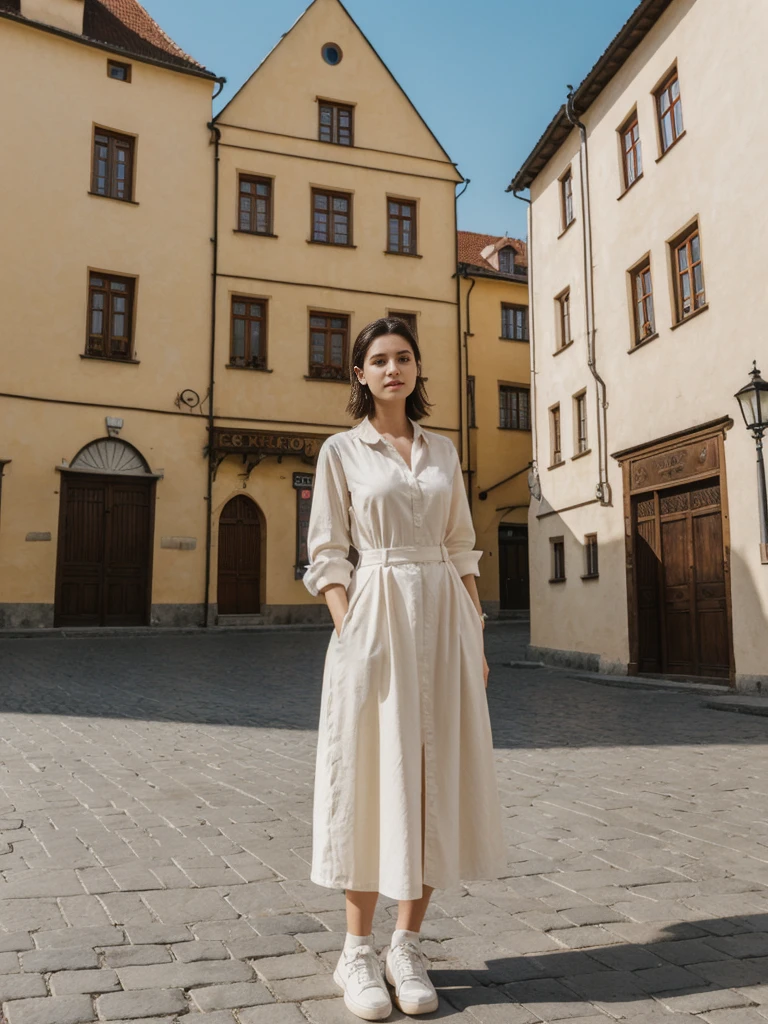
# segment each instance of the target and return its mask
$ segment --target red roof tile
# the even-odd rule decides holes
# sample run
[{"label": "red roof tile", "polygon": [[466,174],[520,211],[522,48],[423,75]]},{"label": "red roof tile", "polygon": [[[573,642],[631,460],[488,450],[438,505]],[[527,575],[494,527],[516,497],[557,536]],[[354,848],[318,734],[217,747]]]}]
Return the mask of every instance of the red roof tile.
[{"label": "red roof tile", "polygon": [[[501,236],[493,236],[486,234],[464,231],[458,231],[458,258],[460,263],[464,263],[504,277],[509,276],[500,274],[496,267],[483,257],[481,253],[485,248],[491,245],[501,248],[508,246],[513,248],[517,254],[516,264],[527,269],[527,244],[521,240]],[[507,245],[498,245],[503,242]]]}]

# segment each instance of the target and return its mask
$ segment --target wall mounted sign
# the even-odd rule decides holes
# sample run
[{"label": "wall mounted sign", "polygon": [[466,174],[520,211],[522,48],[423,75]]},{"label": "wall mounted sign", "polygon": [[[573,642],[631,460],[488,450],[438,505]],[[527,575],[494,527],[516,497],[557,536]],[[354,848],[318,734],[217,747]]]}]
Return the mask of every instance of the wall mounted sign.
[{"label": "wall mounted sign", "polygon": [[218,467],[228,455],[240,455],[246,468],[245,477],[246,481],[252,471],[265,457],[274,456],[280,461],[286,456],[294,456],[313,464],[327,435],[303,433],[274,432],[240,428],[235,429],[214,427],[212,437],[212,449],[214,457],[214,477]]},{"label": "wall mounted sign", "polygon": [[312,490],[314,482],[314,474],[293,473],[293,486],[296,491],[297,505],[296,560],[294,578],[299,580],[304,577],[309,559],[307,541],[312,499]]}]

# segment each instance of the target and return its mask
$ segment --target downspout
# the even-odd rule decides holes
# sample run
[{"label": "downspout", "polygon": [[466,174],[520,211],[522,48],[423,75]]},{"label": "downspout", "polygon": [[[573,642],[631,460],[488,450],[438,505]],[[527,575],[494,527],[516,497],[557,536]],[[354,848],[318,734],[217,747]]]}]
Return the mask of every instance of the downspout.
[{"label": "downspout", "polygon": [[596,367],[595,341],[594,282],[591,215],[589,191],[589,176],[586,126],[575,116],[573,97],[573,87],[570,85],[565,108],[566,116],[570,123],[580,130],[580,183],[584,224],[583,231],[583,251],[586,301],[586,317],[588,352],[588,365],[595,382],[597,406],[599,480],[595,493],[602,506],[612,505],[611,491],[608,476],[607,417],[607,388]]},{"label": "downspout", "polygon": [[462,189],[454,197],[454,223],[455,257],[454,261],[456,284],[457,333],[458,355],[458,399],[459,421],[459,460],[462,467],[464,459],[464,397],[462,389],[462,375],[461,371],[462,361],[461,299],[460,286],[458,240],[458,200],[464,193],[470,183],[470,179],[466,178]]},{"label": "downspout", "polygon": [[[472,291],[476,283],[476,279],[472,277],[466,296],[465,329],[463,333],[464,378],[466,383],[464,399],[466,406],[467,440],[467,465],[468,487],[468,500],[470,511],[472,511],[472,467],[471,436],[469,388],[468,384],[469,376],[468,345],[468,338],[472,336],[470,313],[470,299]],[[466,266],[462,266],[460,276],[466,280],[469,276],[467,273]]]},{"label": "downspout", "polygon": [[214,215],[212,245],[212,276],[208,406],[207,483],[207,499],[206,542],[205,558],[204,629],[209,627],[212,534],[213,514],[213,488],[214,458],[213,445],[214,411],[216,319],[218,271],[218,232],[220,143],[221,133],[212,120],[207,127],[211,130],[214,147]]},{"label": "downspout", "polygon": [[533,228],[533,213],[531,200],[519,194],[519,189],[513,189],[511,184],[506,191],[512,191],[513,197],[528,204],[527,217],[527,225],[528,287],[530,382],[531,409],[532,459],[529,477],[529,488],[533,497],[539,500],[541,492],[538,464],[538,438],[536,412],[537,395],[536,384],[536,365],[534,303]]}]

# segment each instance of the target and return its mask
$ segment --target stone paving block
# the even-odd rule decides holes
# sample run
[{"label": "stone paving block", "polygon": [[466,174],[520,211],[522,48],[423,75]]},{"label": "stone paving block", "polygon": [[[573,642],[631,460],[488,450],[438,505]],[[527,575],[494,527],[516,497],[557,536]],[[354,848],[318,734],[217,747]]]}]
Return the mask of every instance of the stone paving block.
[{"label": "stone paving block", "polygon": [[760,964],[758,960],[748,960],[720,960],[708,962],[702,962],[689,965],[690,972],[708,982],[724,987],[735,988],[765,983],[768,973],[765,966]]},{"label": "stone paving block", "polygon": [[112,924],[111,919],[105,910],[98,897],[84,894],[79,896],[59,898],[58,903],[69,925],[73,927],[84,928],[98,927],[109,928]]},{"label": "stone paving block", "polygon": [[700,1014],[711,1010],[747,1006],[752,1002],[748,997],[737,991],[713,985],[709,988],[704,987],[696,991],[680,993],[663,993],[655,994],[655,999],[664,1007],[676,1013]]},{"label": "stone paving block", "polygon": [[38,999],[23,999],[5,1004],[5,1012],[9,1024],[82,1024],[95,1020],[92,1002],[88,995],[75,995],[59,997],[55,996]]},{"label": "stone paving block", "polygon": [[130,943],[134,945],[140,945],[144,944],[151,945],[166,943],[177,943],[194,940],[194,936],[188,928],[183,925],[151,924],[144,925],[129,925],[126,929],[126,934]]},{"label": "stone paving block", "polygon": [[120,987],[116,973],[109,969],[99,969],[95,970],[81,970],[56,972],[51,975],[49,982],[52,991],[55,996],[103,993],[114,991]]},{"label": "stone paving block", "polygon": [[710,1024],[764,1024],[766,1018],[757,1008],[747,1007],[739,1008],[715,1010],[703,1014],[700,1016]]},{"label": "stone paving block", "polygon": [[58,897],[83,894],[84,890],[74,870],[66,869],[49,869],[45,871],[31,871],[19,873],[15,880],[0,884],[0,900],[47,897]]},{"label": "stone paving block", "polygon": [[163,885],[155,875],[148,868],[129,865],[116,865],[106,868],[121,891],[145,891],[163,889]]},{"label": "stone paving block", "polygon": [[602,947],[622,941],[599,925],[588,925],[560,930],[553,930],[548,933],[548,937],[568,948],[577,949],[592,947]]},{"label": "stone paving block", "polygon": [[57,929],[65,927],[67,923],[63,916],[56,900],[52,898],[42,899],[16,899],[4,900],[0,894],[0,920],[8,931],[12,933],[24,930],[49,929]]},{"label": "stone paving block", "polygon": [[236,940],[256,937],[256,932],[244,918],[239,920],[223,921],[199,922],[189,926],[195,938],[202,940],[218,940],[228,943]]},{"label": "stone paving block", "polygon": [[144,897],[147,904],[163,924],[184,924],[196,922],[237,918],[239,913],[214,890],[204,889],[202,890],[172,890],[147,893]]},{"label": "stone paving block", "polygon": [[113,923],[133,927],[140,925],[150,926],[156,923],[150,912],[138,894],[114,892],[105,894],[100,897]]},{"label": "stone paving block", "polygon": [[682,966],[698,963],[729,959],[729,955],[716,949],[708,939],[691,939],[685,940],[651,943],[646,946],[648,952],[656,955],[664,961]]},{"label": "stone paving block", "polygon": [[214,985],[198,989],[192,989],[189,994],[196,1006],[203,1012],[225,1009],[233,1009],[248,1006],[260,1005],[274,1002],[274,998],[265,986],[258,982],[248,982],[219,986]]},{"label": "stone paving block", "polygon": [[47,991],[43,977],[39,974],[10,974],[0,976],[0,1004],[7,1001],[47,995]]},{"label": "stone paving block", "polygon": [[331,973],[303,977],[269,981],[268,987],[278,1001],[285,1002],[301,1002],[305,1000],[321,999],[332,997],[338,994],[339,989],[334,981]]},{"label": "stone paving block", "polygon": [[483,986],[452,989],[441,991],[442,998],[459,1012],[463,1011],[469,1022],[480,1024],[535,1024],[540,1020],[531,1010],[513,1002],[501,991]]},{"label": "stone paving block", "polygon": [[503,991],[511,1001],[523,1005],[543,1020],[549,1021],[593,1015],[594,1008],[576,996],[574,992],[555,980],[531,980],[503,985]]},{"label": "stone paving block", "polygon": [[203,985],[228,983],[254,980],[254,973],[247,964],[240,961],[228,961],[202,962],[183,964],[178,962],[153,966],[132,966],[116,969],[121,983],[126,990],[150,989],[164,986],[175,987],[186,989]]},{"label": "stone paving block", "polygon": [[325,925],[314,917],[303,914],[280,914],[275,916],[265,917],[249,916],[249,922],[259,935],[285,935],[299,932],[326,931]]},{"label": "stone paving block", "polygon": [[502,948],[520,955],[542,953],[548,951],[563,949],[562,944],[558,942],[548,934],[540,933],[532,930],[524,931],[508,931],[500,933],[494,936],[494,942]]},{"label": "stone paving block", "polygon": [[731,957],[742,958],[760,957],[768,955],[768,931],[757,931],[739,935],[716,937],[707,940],[707,944]]},{"label": "stone paving block", "polygon": [[290,978],[305,977],[319,972],[321,966],[318,958],[309,953],[296,953],[275,957],[269,957],[255,960],[253,966],[262,977],[268,980],[282,980]]},{"label": "stone paving block", "polygon": [[0,953],[0,975],[5,974],[17,973],[21,970],[19,957],[16,952],[8,952],[4,953]]},{"label": "stone paving block", "polygon": [[[290,935],[275,935],[261,936],[251,932],[251,937],[236,939],[226,944],[232,956],[238,959],[253,959],[280,956],[297,952],[297,944],[295,938]],[[329,932],[314,933],[320,938],[334,934]]]},{"label": "stone paving block", "polygon": [[78,869],[77,874],[86,892],[94,895],[107,893],[116,891],[118,888],[117,884],[105,868],[99,867],[88,867],[90,868]]},{"label": "stone paving block", "polygon": [[42,931],[35,933],[34,938],[39,949],[58,949],[69,948],[73,945],[100,947],[116,946],[125,943],[125,934],[122,929],[111,925],[101,927],[70,928],[51,931]]},{"label": "stone paving block", "polygon": [[186,1013],[188,1006],[182,990],[171,988],[162,989],[111,993],[98,997],[95,1004],[99,1017],[109,1021],[134,1018],[154,1017],[165,1014]]},{"label": "stone paving block", "polygon": [[[295,935],[295,939],[310,952],[319,953],[331,951],[339,952],[343,947],[345,937],[342,933],[323,932],[299,933]],[[294,952],[294,948],[275,950],[279,953]],[[290,937],[284,937],[283,944],[286,948],[290,943]],[[427,929],[423,927],[421,933],[422,939],[427,938]],[[276,939],[282,939],[276,935]]]},{"label": "stone paving block", "polygon": [[0,933],[0,953],[10,952],[12,951],[19,952],[25,950],[29,950],[34,948],[34,942],[31,936],[28,932],[16,932],[12,933]]},{"label": "stone paving block", "polygon": [[186,942],[173,945],[171,949],[175,957],[180,961],[186,963],[197,961],[224,960],[229,959],[229,953],[221,941],[207,940],[199,940],[194,942]]},{"label": "stone paving block", "polygon": [[165,946],[155,945],[141,945],[135,946],[110,947],[104,951],[104,960],[107,966],[113,968],[129,966],[142,966],[153,965],[171,962],[173,958],[170,952]]},{"label": "stone paving block", "polygon": [[295,1005],[284,1004],[262,1007],[245,1008],[239,1011],[240,1024],[306,1024],[307,1019]]},{"label": "stone paving block", "polygon": [[24,971],[31,972],[35,971],[40,973],[53,971],[85,969],[98,967],[98,958],[94,949],[86,947],[80,948],[76,947],[67,949],[47,949],[28,951],[21,954],[22,967]]},{"label": "stone paving block", "polygon": [[561,916],[575,925],[581,926],[588,925],[596,925],[627,920],[627,918],[612,908],[596,905],[578,906],[563,910]]}]

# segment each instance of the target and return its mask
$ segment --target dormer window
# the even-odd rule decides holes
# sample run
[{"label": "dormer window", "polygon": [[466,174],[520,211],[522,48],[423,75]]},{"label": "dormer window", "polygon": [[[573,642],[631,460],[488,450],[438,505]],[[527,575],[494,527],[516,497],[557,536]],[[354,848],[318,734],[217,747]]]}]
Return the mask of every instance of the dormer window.
[{"label": "dormer window", "polygon": [[516,265],[515,260],[517,254],[513,248],[509,247],[500,250],[498,254],[499,260],[499,271],[502,273],[512,274],[520,272],[520,268]]}]

